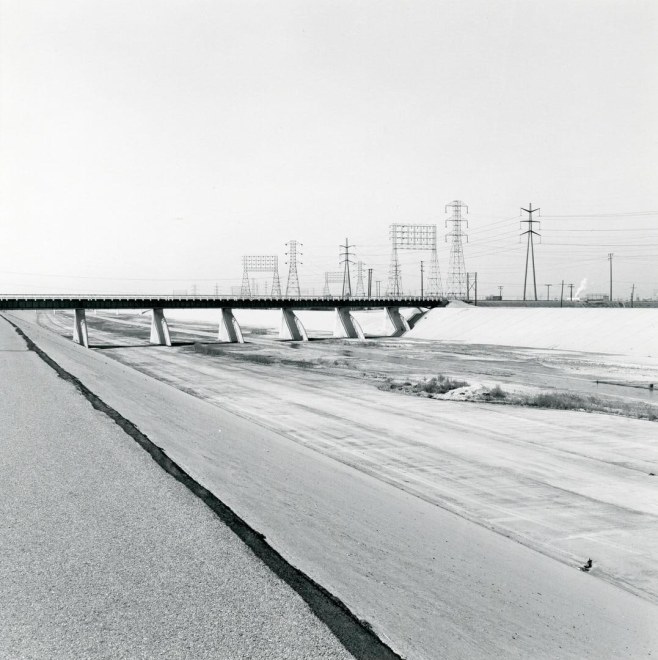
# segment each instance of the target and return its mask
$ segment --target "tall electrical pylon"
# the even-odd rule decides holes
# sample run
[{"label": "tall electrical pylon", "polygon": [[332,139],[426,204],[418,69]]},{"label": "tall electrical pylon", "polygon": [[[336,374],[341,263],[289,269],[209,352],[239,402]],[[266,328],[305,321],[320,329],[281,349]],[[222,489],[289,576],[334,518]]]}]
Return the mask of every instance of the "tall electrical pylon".
[{"label": "tall electrical pylon", "polygon": [[401,270],[398,253],[398,249],[395,234],[392,237],[392,250],[386,294],[391,297],[398,298],[402,295]]},{"label": "tall electrical pylon", "polygon": [[535,266],[534,251],[534,236],[541,236],[538,232],[534,230],[534,224],[539,225],[540,221],[533,219],[533,213],[539,212],[540,209],[533,209],[531,202],[528,209],[520,209],[528,214],[528,220],[521,220],[521,225],[528,223],[528,229],[520,234],[527,235],[527,244],[525,270],[524,282],[523,299],[525,302],[526,296],[529,262],[531,258],[534,295],[535,302],[538,299],[537,292]]},{"label": "tall electrical pylon", "polygon": [[244,299],[244,297],[249,298],[251,295],[251,289],[250,284],[247,258],[243,256],[243,274],[240,294]]},{"label": "tall electrical pylon", "polygon": [[273,272],[273,276],[271,294],[272,297],[281,298],[281,288],[278,269],[278,262],[277,267]]},{"label": "tall electrical pylon", "polygon": [[286,297],[301,297],[300,287],[297,269],[297,259],[298,255],[301,256],[301,252],[297,247],[303,245],[295,240],[291,240],[285,245],[289,248],[287,254],[289,268],[286,289]]},{"label": "tall electrical pylon", "polygon": [[344,265],[342,297],[347,298],[351,297],[352,293],[350,270],[350,264],[354,263],[350,258],[350,251],[354,246],[349,245],[347,237],[345,244],[339,246],[340,250],[340,263]]},{"label": "tall electrical pylon", "polygon": [[364,261],[357,261],[357,281],[355,291],[355,297],[365,297],[364,274]]},{"label": "tall electrical pylon", "polygon": [[449,264],[449,270],[446,296],[450,299],[462,299],[466,297],[466,272],[463,251],[462,238],[468,239],[462,228],[462,222],[468,224],[467,219],[462,217],[462,209],[465,208],[468,213],[468,207],[458,199],[446,205],[445,210],[452,209],[452,213],[451,217],[447,219],[445,224],[448,228],[448,223],[452,223],[452,230],[446,234],[446,241],[451,238],[451,246]]},{"label": "tall electrical pylon", "polygon": [[427,294],[432,297],[440,297],[442,294],[442,286],[438,256],[438,252],[435,246],[431,253],[430,266],[428,281]]}]

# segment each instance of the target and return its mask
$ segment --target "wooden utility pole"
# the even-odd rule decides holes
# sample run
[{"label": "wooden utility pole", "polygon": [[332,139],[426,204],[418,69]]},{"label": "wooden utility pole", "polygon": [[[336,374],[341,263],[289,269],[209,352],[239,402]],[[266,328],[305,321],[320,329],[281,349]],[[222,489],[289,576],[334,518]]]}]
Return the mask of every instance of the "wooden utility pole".
[{"label": "wooden utility pole", "polygon": [[564,288],[564,280],[562,280],[561,285],[560,303],[560,307],[563,307]]},{"label": "wooden utility pole", "polygon": [[550,299],[550,289],[552,285],[553,284],[548,284],[544,285],[547,287],[547,301],[551,300]]},{"label": "wooden utility pole", "polygon": [[612,265],[614,253],[608,253],[609,266],[610,274],[609,293],[610,303],[612,303],[613,295],[613,270]]},{"label": "wooden utility pole", "polygon": [[373,270],[372,268],[368,268],[368,298],[370,298],[372,293],[372,280]]},{"label": "wooden utility pole", "polygon": [[566,286],[569,286],[570,290],[570,301],[573,302],[573,291],[574,285],[575,284],[571,283]]},{"label": "wooden utility pole", "polygon": [[634,305],[634,294],[635,284],[633,283],[632,287],[630,300],[631,306],[632,308]]}]

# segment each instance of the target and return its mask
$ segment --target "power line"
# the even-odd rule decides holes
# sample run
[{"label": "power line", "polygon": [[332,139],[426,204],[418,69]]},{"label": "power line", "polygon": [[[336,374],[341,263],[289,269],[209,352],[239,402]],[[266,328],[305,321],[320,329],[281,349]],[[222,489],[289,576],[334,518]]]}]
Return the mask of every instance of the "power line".
[{"label": "power line", "polygon": [[598,232],[617,232],[640,231],[658,231],[658,227],[652,227],[650,228],[626,228],[622,229],[616,228],[607,229],[601,228],[587,229],[577,228],[573,229],[569,229],[551,228],[546,231],[553,232],[585,232],[589,233]]},{"label": "power line", "polygon": [[552,219],[569,218],[601,218],[632,217],[658,215],[658,212],[621,212],[617,213],[610,213],[588,214],[570,214],[546,215],[543,217]]}]

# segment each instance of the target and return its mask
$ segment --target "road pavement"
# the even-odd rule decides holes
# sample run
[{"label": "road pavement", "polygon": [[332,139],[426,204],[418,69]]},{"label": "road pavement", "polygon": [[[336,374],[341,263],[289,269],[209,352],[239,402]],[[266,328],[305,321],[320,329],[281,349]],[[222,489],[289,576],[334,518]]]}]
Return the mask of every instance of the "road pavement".
[{"label": "road pavement", "polygon": [[160,468],[130,437],[42,361],[4,319],[0,319],[0,521],[0,654],[1,658],[215,658],[349,658],[353,657],[292,589],[277,577],[199,499]]}]

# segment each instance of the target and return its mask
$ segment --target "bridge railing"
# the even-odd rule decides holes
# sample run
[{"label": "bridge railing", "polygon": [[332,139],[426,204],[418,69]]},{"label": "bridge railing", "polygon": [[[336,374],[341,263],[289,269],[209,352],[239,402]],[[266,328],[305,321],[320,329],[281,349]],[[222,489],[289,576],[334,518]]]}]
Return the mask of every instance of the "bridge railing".
[{"label": "bridge railing", "polygon": [[316,301],[405,301],[411,302],[416,301],[443,300],[442,296],[413,296],[409,295],[395,296],[382,295],[378,296],[353,296],[349,297],[337,296],[287,296],[275,297],[268,295],[237,296],[233,295],[184,295],[138,294],[46,294],[38,293],[12,294],[0,293],[0,300],[97,300],[101,301],[122,300],[155,300],[178,301],[190,300],[209,301],[269,301],[273,302]]}]

